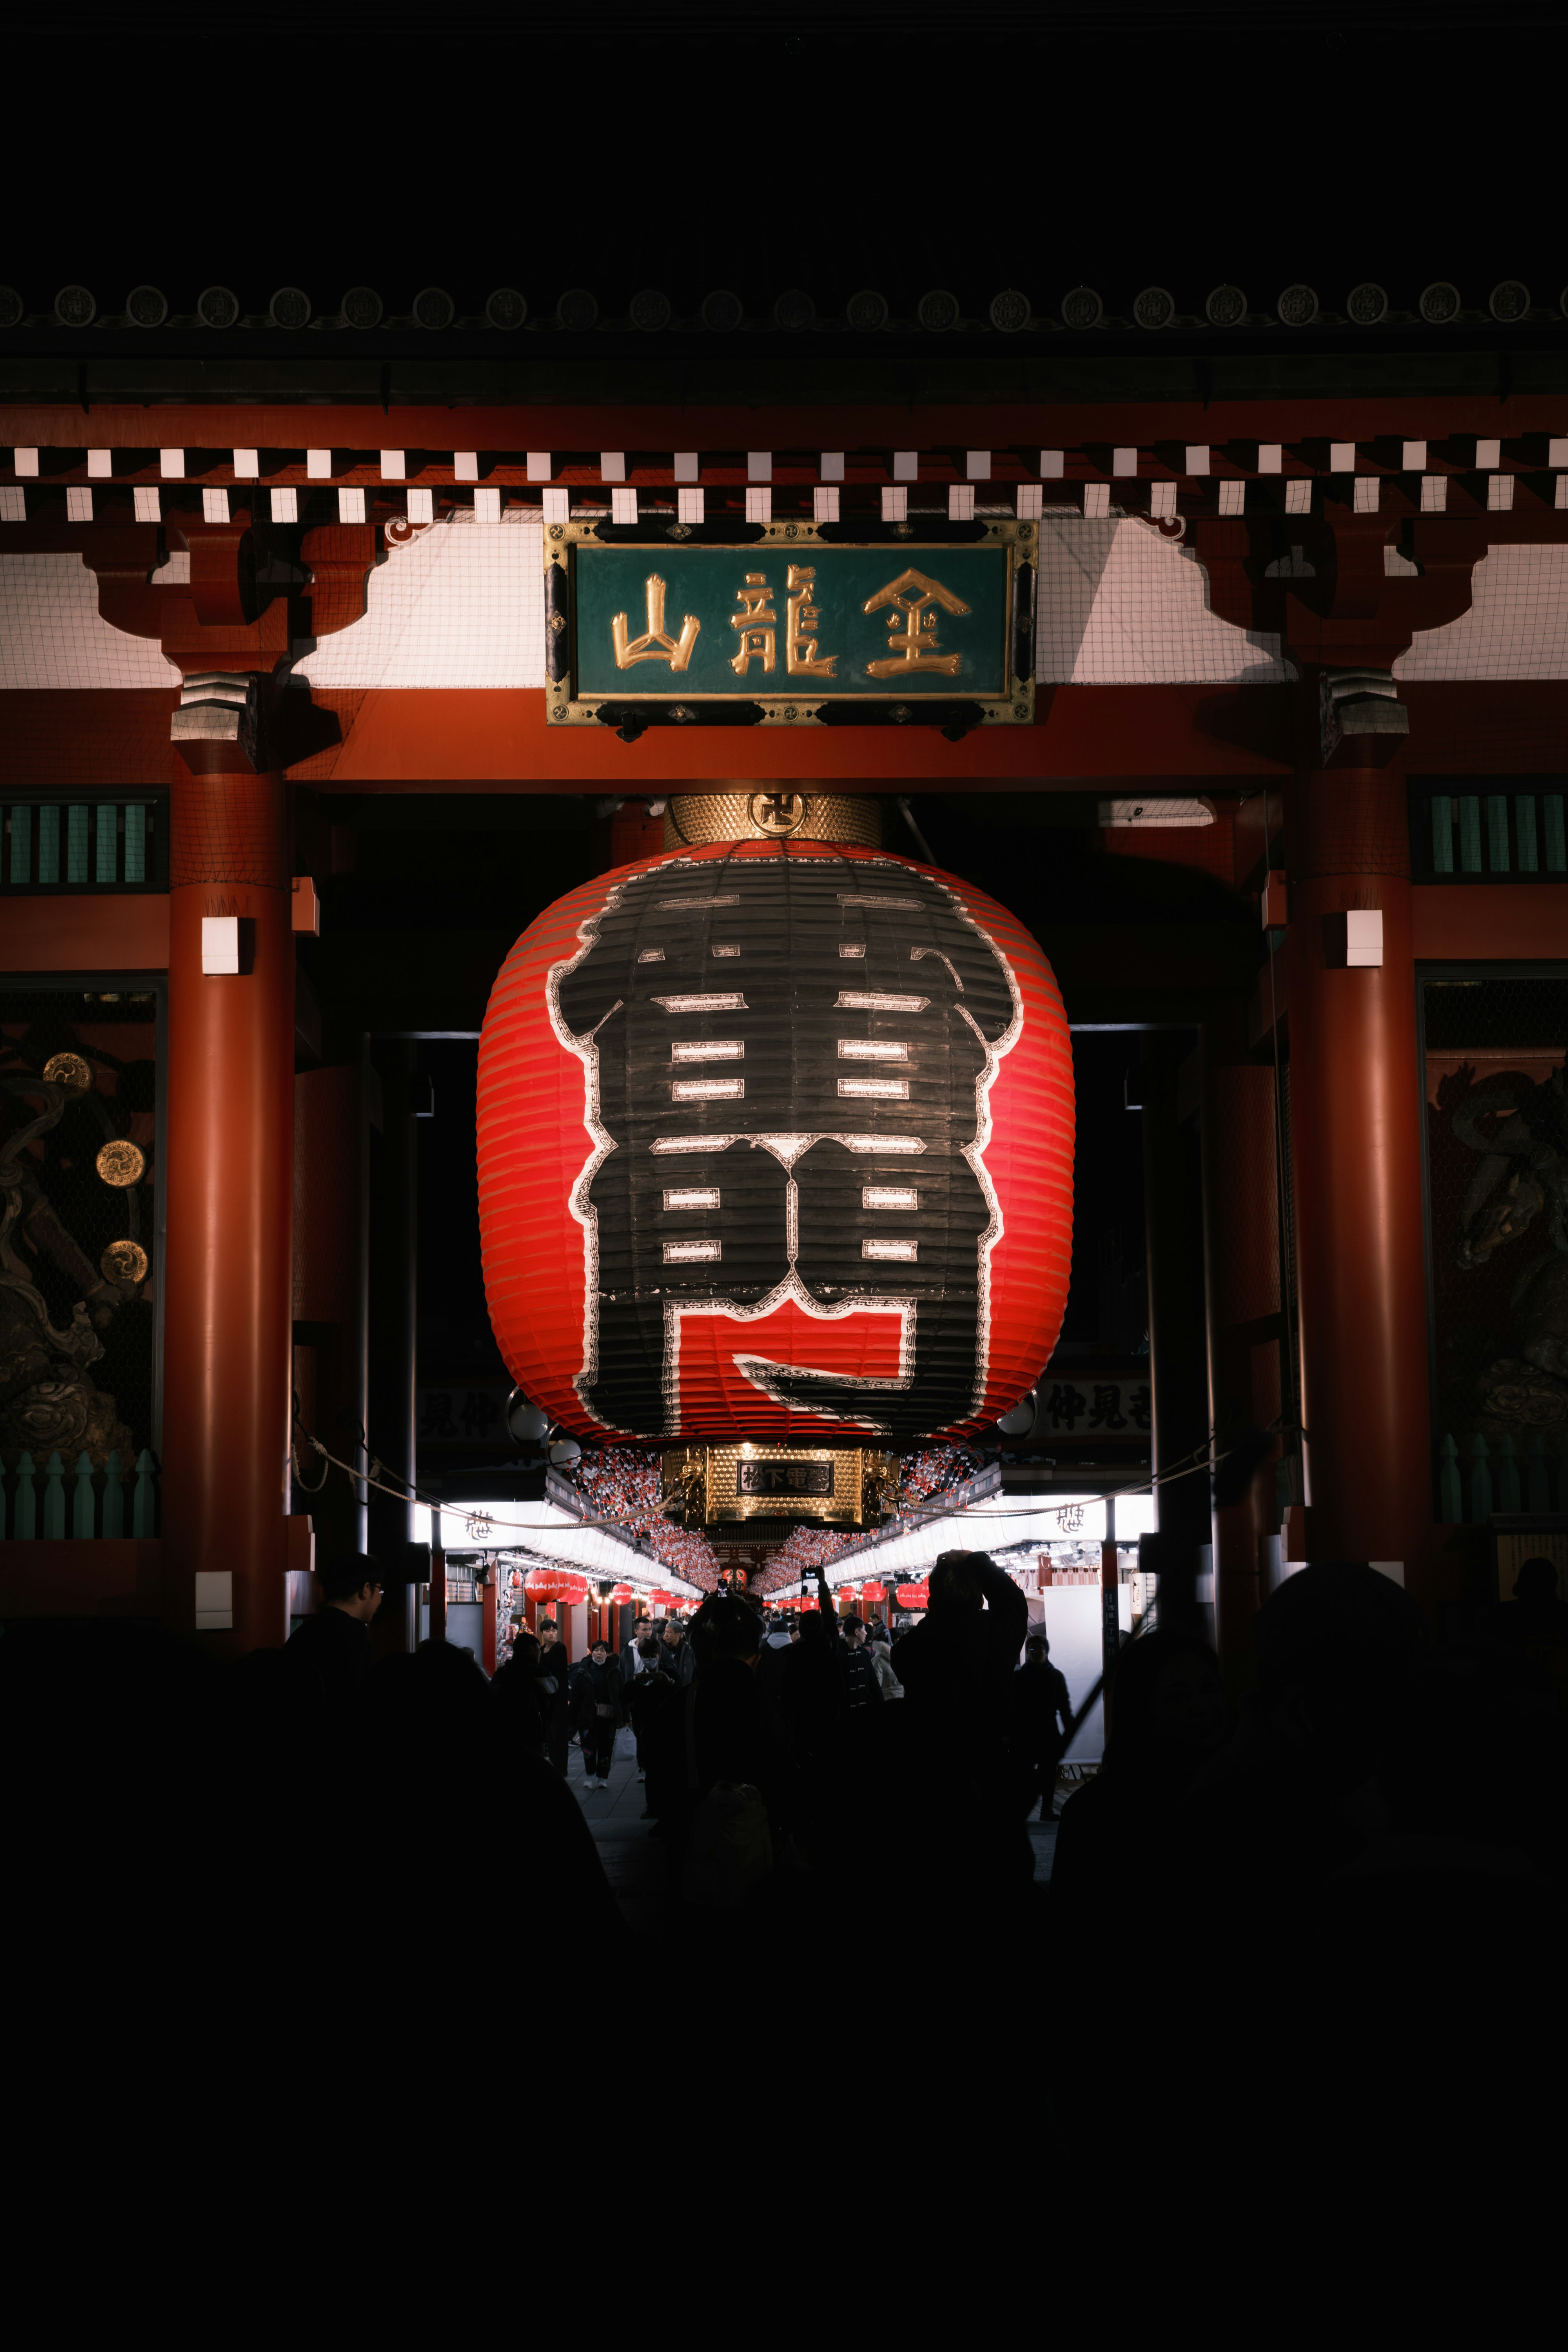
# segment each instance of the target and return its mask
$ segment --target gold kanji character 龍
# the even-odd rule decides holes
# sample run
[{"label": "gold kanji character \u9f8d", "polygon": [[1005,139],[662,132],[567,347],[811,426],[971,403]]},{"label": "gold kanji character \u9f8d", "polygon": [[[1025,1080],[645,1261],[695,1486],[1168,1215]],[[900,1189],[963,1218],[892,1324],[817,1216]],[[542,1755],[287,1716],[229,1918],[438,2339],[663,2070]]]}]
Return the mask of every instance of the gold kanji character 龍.
[{"label": "gold kanji character \u9f8d", "polygon": [[747,573],[745,585],[736,592],[742,612],[731,616],[731,627],[741,634],[741,645],[730,666],[738,677],[747,677],[749,663],[754,658],[761,660],[764,673],[773,673],[776,666],[776,612],[769,607],[770,590],[762,573]]},{"label": "gold kanji character \u9f8d", "polygon": [[612,620],[612,635],[616,667],[623,670],[643,661],[667,661],[672,672],[686,671],[701,624],[697,616],[686,614],[679,640],[665,629],[666,582],[655,573],[646,580],[647,633],[628,641],[626,614],[616,614]]},{"label": "gold kanji character \u9f8d", "polygon": [[961,654],[942,655],[937,648],[938,606],[951,614],[966,614],[972,609],[950,590],[912,567],[867,599],[863,610],[868,614],[889,605],[889,656],[866,664],[868,674],[879,677],[906,675],[912,671],[956,676],[963,663]]},{"label": "gold kanji character \u9f8d", "polygon": [[789,565],[786,582],[786,669],[790,676],[814,676],[834,678],[837,656],[819,657],[817,640],[814,633],[820,620],[820,608],[812,601],[815,592],[815,567]]}]

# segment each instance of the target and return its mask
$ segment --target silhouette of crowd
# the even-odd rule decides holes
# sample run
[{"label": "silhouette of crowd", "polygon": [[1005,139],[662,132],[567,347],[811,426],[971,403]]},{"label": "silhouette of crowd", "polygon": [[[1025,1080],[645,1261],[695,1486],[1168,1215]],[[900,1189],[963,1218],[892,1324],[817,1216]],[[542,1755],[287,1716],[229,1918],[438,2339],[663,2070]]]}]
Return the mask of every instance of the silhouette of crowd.
[{"label": "silhouette of crowd", "polygon": [[[1526,1561],[1507,1599],[1443,1647],[1405,1591],[1365,1563],[1312,1565],[1289,1577],[1252,1622],[1253,1682],[1236,1704],[1197,1623],[1159,1623],[1123,1644],[1108,1679],[1103,1766],[1069,1784],[1058,1768],[1080,1720],[1020,1588],[984,1553],[952,1551],[932,1566],[927,1613],[889,1627],[821,1605],[785,1618],[721,1585],[685,1622],[638,1618],[619,1654],[601,1641],[572,1664],[554,1627],[523,1633],[492,1680],[466,1650],[439,1640],[372,1660],[381,1572],[362,1556],[325,1571],[321,1607],[286,1644],[221,1666],[149,1623],[48,1621],[14,1624],[0,1640],[0,1724],[12,1796],[11,1885],[48,1943],[112,1917],[117,1930],[243,1937],[258,1951],[370,1937],[384,1966],[486,1944],[608,1966],[663,1927],[626,1925],[567,1765],[575,1740],[589,1789],[607,1780],[619,1733],[634,1735],[647,1836],[658,1846],[668,1931],[696,1955],[711,1934],[732,1953],[852,1948],[908,1955],[966,1942],[1094,1984],[1131,1969],[1279,1969],[1287,1957],[1332,1971],[1447,1971],[1532,1966],[1559,1931],[1568,1873],[1568,1617],[1550,1560]],[[1048,1883],[1029,1825],[1058,1824]]]}]

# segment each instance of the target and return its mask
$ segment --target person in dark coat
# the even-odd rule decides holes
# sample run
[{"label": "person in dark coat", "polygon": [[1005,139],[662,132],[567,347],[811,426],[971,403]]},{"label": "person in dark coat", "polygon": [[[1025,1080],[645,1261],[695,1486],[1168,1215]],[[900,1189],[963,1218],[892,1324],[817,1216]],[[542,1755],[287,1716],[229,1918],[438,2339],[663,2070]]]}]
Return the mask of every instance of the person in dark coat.
[{"label": "person in dark coat", "polygon": [[645,1781],[644,1819],[660,1818],[670,1809],[672,1784],[670,1775],[678,1760],[679,1740],[667,1734],[672,1709],[679,1718],[679,1689],[674,1675],[664,1664],[665,1645],[650,1633],[638,1647],[639,1670],[634,1680],[624,1685],[624,1699],[637,1737],[639,1778]]},{"label": "person in dark coat", "polygon": [[655,1633],[653,1619],[647,1612],[638,1611],[635,1616],[631,1635],[618,1654],[624,1684],[628,1684],[643,1668],[641,1654],[643,1645]]},{"label": "person in dark coat", "polygon": [[846,1708],[845,1685],[838,1669],[838,1643],[833,1622],[831,1599],[825,1579],[819,1579],[818,1608],[800,1612],[797,1639],[784,1654],[778,1677],[779,1716],[796,1767],[814,1793],[831,1785],[838,1759],[840,1737]]},{"label": "person in dark coat", "polygon": [[618,1661],[622,1679],[624,1705],[637,1740],[636,1760],[639,1782],[646,1780],[646,1763],[640,1732],[637,1727],[637,1712],[632,1703],[636,1682],[657,1666],[658,1643],[655,1638],[654,1621],[647,1612],[639,1611],[635,1617],[632,1636],[620,1652]]},{"label": "person in dark coat", "polygon": [[1028,1628],[1027,1602],[1018,1586],[983,1552],[956,1551],[942,1554],[930,1573],[930,1608],[921,1623],[896,1645],[892,1660],[906,1697],[890,1714],[903,1749],[904,1827],[928,1894],[938,1901],[991,1895],[1033,1877],[1033,1853],[1018,1815],[1006,1742],[1010,1681]]},{"label": "person in dark coat", "polygon": [[1025,1661],[1014,1673],[1008,1695],[1008,1738],[1026,1822],[1038,1802],[1044,1818],[1050,1812],[1058,1767],[1074,1727],[1068,1686],[1061,1672],[1050,1664],[1048,1637],[1038,1633],[1026,1640]]},{"label": "person in dark coat", "polygon": [[580,1734],[586,1787],[602,1789],[607,1786],[616,1732],[623,1716],[621,1671],[618,1663],[610,1656],[607,1643],[601,1638],[594,1642],[589,1657],[571,1680],[571,1714],[573,1728]]},{"label": "person in dark coat", "polygon": [[670,1618],[666,1621],[661,1638],[663,1669],[673,1676],[679,1687],[686,1688],[692,1681],[696,1665],[695,1654],[679,1619]]},{"label": "person in dark coat", "polygon": [[547,1759],[564,1779],[571,1732],[568,1657],[556,1620],[547,1616],[540,1622],[541,1652],[538,1685],[544,1709],[544,1748]]},{"label": "person in dark coat", "polygon": [[[1413,1597],[1367,1561],[1311,1563],[1297,1570],[1260,1606],[1248,1629],[1258,1678],[1237,1730],[1194,1778],[1177,1811],[1166,1855],[1160,1916],[1194,1970],[1224,1964],[1225,1956],[1270,1940],[1289,1950],[1329,1879],[1365,1855],[1371,1836],[1367,1797],[1407,1688],[1430,1654],[1430,1629]],[[1111,1691],[1107,1771],[1122,1691],[1123,1661]],[[1059,1833],[1052,1900],[1063,1847]]]},{"label": "person in dark coat", "polygon": [[[347,1872],[338,1845],[325,1909],[330,1926],[348,1925],[369,1948],[427,1969],[455,1948],[499,1947],[577,1957],[586,1968],[605,1967],[625,1947],[626,1932],[580,1804],[546,1762],[519,1751],[498,1690],[463,1647],[428,1641],[416,1654],[380,1660],[367,1678],[357,1714],[355,1760],[385,1800],[371,1809],[356,1871]],[[493,1806],[452,1801],[455,1790],[505,1790],[503,1833],[499,1840]]]},{"label": "person in dark coat", "polygon": [[1142,1633],[1121,1651],[1112,1681],[1104,1759],[1099,1773],[1069,1798],[1060,1817],[1051,1879],[1052,1927],[1076,1955],[1106,1961],[1153,1929],[1164,1899],[1167,1849],[1183,1801],[1210,1759],[1218,1754],[1232,1732],[1232,1717],[1214,1654],[1201,1640],[1184,1629]]},{"label": "person in dark coat", "polygon": [[315,1675],[330,1705],[340,1705],[352,1699],[363,1681],[371,1663],[370,1624],[383,1601],[382,1574],[374,1559],[362,1554],[342,1555],[320,1572],[324,1605],[316,1614],[305,1618],[289,1637],[286,1652],[291,1665]]},{"label": "person in dark coat", "polygon": [[1568,1606],[1558,1597],[1559,1582],[1555,1562],[1542,1554],[1524,1559],[1512,1584],[1512,1599],[1492,1610],[1482,1629],[1485,1645],[1495,1653],[1531,1664],[1556,1684],[1561,1696],[1568,1696]]},{"label": "person in dark coat", "polygon": [[493,1680],[498,1713],[508,1725],[512,1737],[531,1754],[544,1759],[544,1739],[551,1698],[543,1687],[540,1643],[535,1635],[521,1628],[517,1631],[510,1658],[499,1669]]},{"label": "person in dark coat", "polygon": [[694,1620],[690,1644],[697,1662],[694,1679],[659,1716],[661,1829],[677,1849],[683,1848],[700,1804],[722,1783],[739,1795],[753,1790],[769,1822],[771,1848],[776,1852],[795,1817],[794,1769],[757,1684],[755,1672],[763,1639],[762,1621],[746,1601],[721,1591],[706,1599]]},{"label": "person in dark coat", "polygon": [[866,1624],[858,1615],[850,1614],[838,1621],[837,1663],[844,1686],[846,1708],[852,1721],[865,1710],[879,1708],[882,1703],[882,1689],[867,1643]]}]

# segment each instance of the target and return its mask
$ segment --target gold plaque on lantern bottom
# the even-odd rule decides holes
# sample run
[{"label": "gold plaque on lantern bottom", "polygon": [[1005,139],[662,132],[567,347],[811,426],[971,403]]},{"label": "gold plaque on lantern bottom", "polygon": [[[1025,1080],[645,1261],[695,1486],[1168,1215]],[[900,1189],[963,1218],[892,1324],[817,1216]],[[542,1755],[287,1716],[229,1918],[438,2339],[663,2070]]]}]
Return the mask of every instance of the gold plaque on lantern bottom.
[{"label": "gold plaque on lantern bottom", "polygon": [[104,1144],[97,1154],[96,1166],[101,1180],[109,1185],[122,1189],[137,1184],[143,1175],[146,1164],[143,1153],[134,1143],[124,1139],[115,1139]]},{"label": "gold plaque on lantern bottom", "polygon": [[699,1511],[706,1525],[784,1518],[841,1528],[875,1527],[885,1515],[891,1485],[889,1457],[868,1449],[835,1450],[757,1443],[672,1449],[662,1457],[665,1496],[685,1496],[689,1525]]},{"label": "gold plaque on lantern bottom", "polygon": [[149,1265],[147,1255],[137,1243],[126,1238],[107,1245],[100,1256],[100,1270],[106,1280],[130,1285],[138,1285],[145,1279]]},{"label": "gold plaque on lantern bottom", "polygon": [[93,1076],[90,1066],[84,1057],[73,1052],[61,1052],[50,1057],[44,1066],[42,1076],[46,1083],[56,1084],[83,1092],[90,1089],[93,1084]]}]

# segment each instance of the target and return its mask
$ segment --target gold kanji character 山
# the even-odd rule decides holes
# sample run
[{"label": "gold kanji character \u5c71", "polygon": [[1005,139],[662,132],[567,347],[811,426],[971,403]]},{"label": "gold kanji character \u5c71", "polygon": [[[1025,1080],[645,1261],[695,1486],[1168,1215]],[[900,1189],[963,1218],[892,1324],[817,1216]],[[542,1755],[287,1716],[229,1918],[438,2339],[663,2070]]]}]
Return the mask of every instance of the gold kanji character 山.
[{"label": "gold kanji character \u5c71", "polygon": [[701,624],[697,616],[686,614],[679,640],[667,633],[665,626],[666,582],[655,573],[646,580],[647,634],[628,641],[626,614],[619,613],[612,619],[612,636],[617,669],[625,669],[639,662],[667,660],[672,672],[686,671]]},{"label": "gold kanji character \u5c71", "polygon": [[729,665],[739,677],[746,677],[751,659],[761,659],[764,673],[773,673],[776,666],[776,612],[768,607],[771,592],[761,573],[747,573],[745,585],[735,593],[743,611],[731,617],[731,627],[741,634],[741,647]]},{"label": "gold kanji character \u5c71", "polygon": [[957,675],[963,658],[959,654],[942,655],[938,652],[936,605],[952,615],[965,614],[972,609],[943,585],[911,567],[868,599],[863,608],[868,614],[889,605],[889,656],[867,664],[868,674],[879,677],[908,675],[910,671]]},{"label": "gold kanji character \u5c71", "polygon": [[789,675],[835,677],[837,656],[818,657],[817,640],[813,633],[820,621],[820,608],[812,601],[816,573],[814,567],[790,565],[787,572],[786,644],[786,668]]}]

